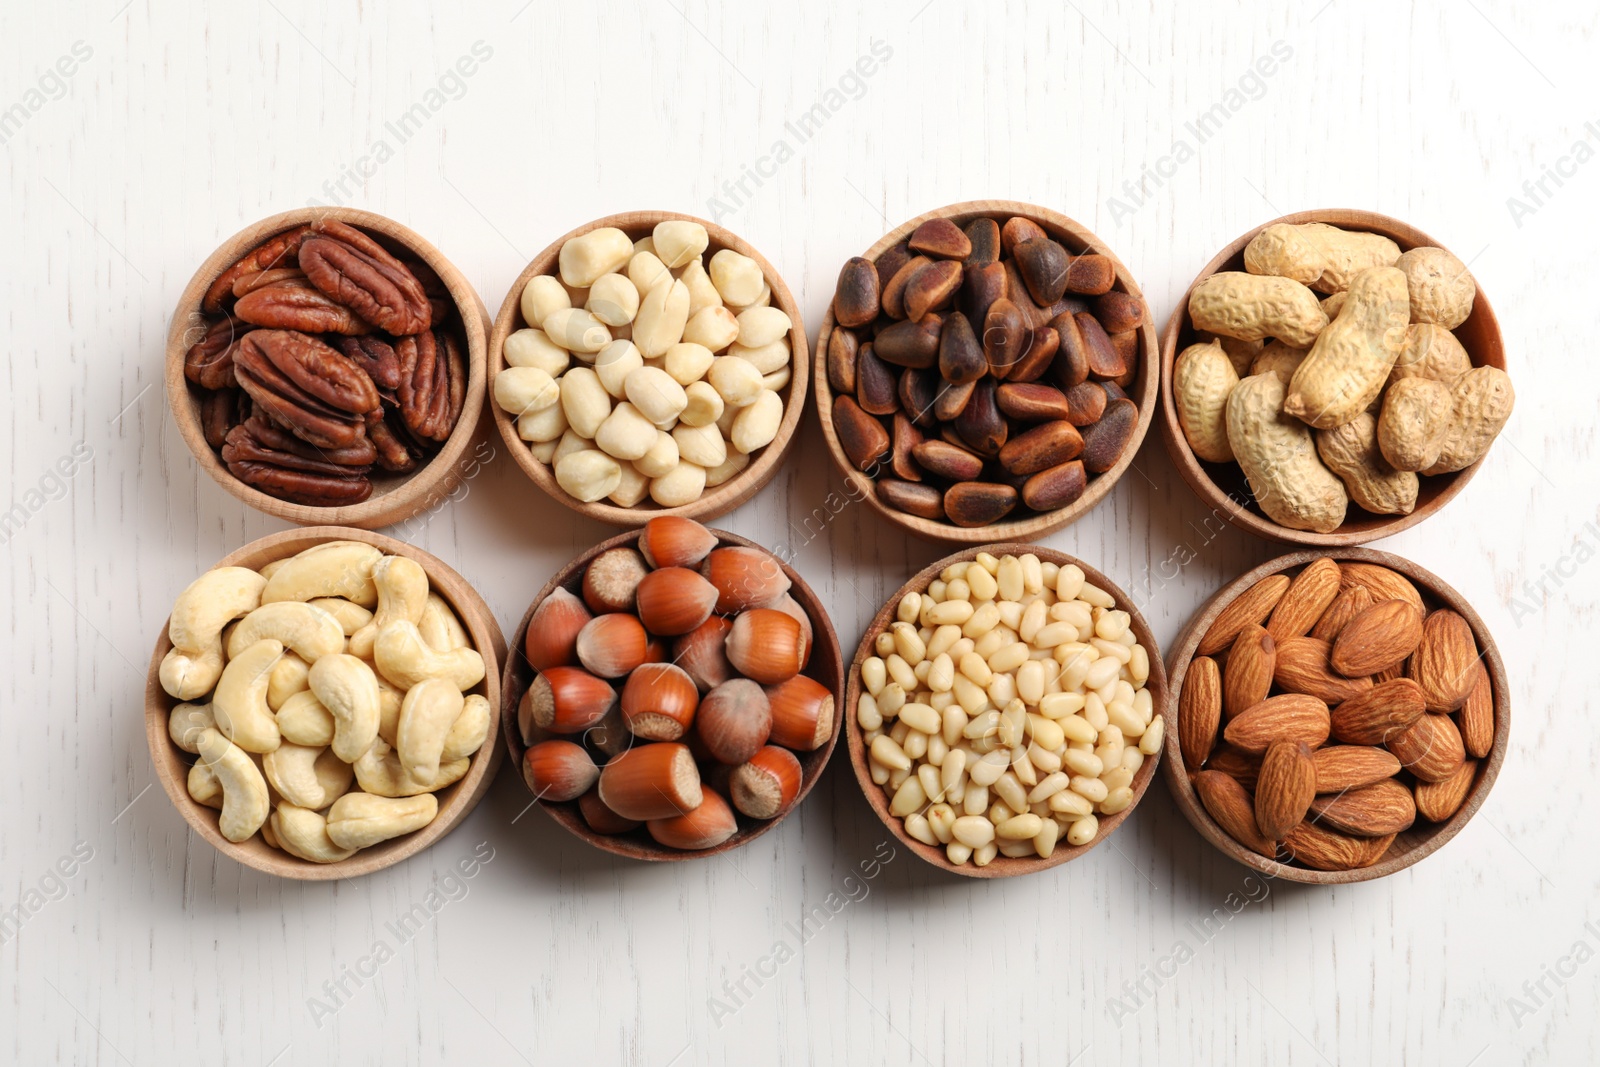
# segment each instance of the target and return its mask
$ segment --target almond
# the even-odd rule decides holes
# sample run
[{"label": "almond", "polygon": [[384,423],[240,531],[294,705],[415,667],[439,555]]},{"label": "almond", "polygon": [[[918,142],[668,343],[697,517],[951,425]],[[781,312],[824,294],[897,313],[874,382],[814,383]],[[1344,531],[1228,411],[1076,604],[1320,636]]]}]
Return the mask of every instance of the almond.
[{"label": "almond", "polygon": [[1373,683],[1369,678],[1346,678],[1334,673],[1330,666],[1331,642],[1310,637],[1288,638],[1278,644],[1273,678],[1279,687],[1289,692],[1310,695],[1330,704],[1340,702],[1371,688]]},{"label": "almond", "polygon": [[1253,794],[1256,789],[1262,760],[1262,754],[1249,752],[1225,743],[1217,748],[1206,764],[1206,769],[1222,772],[1235,779],[1248,792]]},{"label": "almond", "polygon": [[1411,791],[1397,780],[1391,778],[1363,787],[1336,794],[1319,796],[1310,804],[1311,820],[1340,832],[1369,837],[1398,833],[1410,827],[1415,822],[1416,806]]},{"label": "almond", "polygon": [[1272,743],[1278,741],[1300,741],[1314,747],[1322,744],[1329,736],[1330,723],[1327,705],[1317,698],[1301,694],[1286,694],[1264,700],[1243,712],[1225,726],[1224,737],[1228,742],[1248,752],[1264,753]]},{"label": "almond", "polygon": [[1205,656],[1199,656],[1192,660],[1185,674],[1179,702],[1179,740],[1185,768],[1192,772],[1204,763],[1215,741],[1222,710],[1222,698],[1220,673],[1215,660]]},{"label": "almond", "polygon": [[1343,627],[1331,648],[1330,662],[1334,670],[1348,677],[1365,677],[1392,665],[1403,662],[1417,648],[1422,636],[1422,615],[1404,600],[1388,600],[1377,603],[1356,615]]},{"label": "almond", "polygon": [[1309,632],[1312,637],[1331,642],[1336,638],[1343,628],[1354,616],[1372,605],[1372,597],[1364,586],[1352,586],[1341,591]]},{"label": "almond", "polygon": [[1465,801],[1474,783],[1478,763],[1474,760],[1466,760],[1449,776],[1437,782],[1418,782],[1413,789],[1418,814],[1430,822],[1445,822],[1455,815]]},{"label": "almond", "polygon": [[1310,747],[1303,742],[1280,741],[1270,745],[1262,761],[1254,802],[1256,823],[1263,836],[1279,841],[1303,819],[1316,794],[1316,776]]},{"label": "almond", "polygon": [[1347,561],[1341,563],[1341,589],[1359,586],[1366,588],[1374,603],[1392,599],[1405,600],[1413,605],[1421,615],[1426,609],[1420,594],[1416,588],[1408,579],[1389,568],[1376,564]]},{"label": "almond", "polygon": [[1486,757],[1492,748],[1494,741],[1494,718],[1493,687],[1483,662],[1481,657],[1474,662],[1474,685],[1458,716],[1457,724],[1463,740],[1465,751],[1469,756],[1480,759]]},{"label": "almond", "polygon": [[1223,670],[1222,687],[1224,717],[1230,720],[1267,697],[1272,684],[1276,650],[1273,638],[1265,628],[1251,623],[1243,629],[1230,647]]},{"label": "almond", "polygon": [[1370,866],[1378,861],[1393,842],[1394,834],[1368,838],[1346,835],[1306,820],[1291,831],[1284,841],[1286,851],[1296,860],[1311,868],[1326,871],[1350,870]]},{"label": "almond", "polygon": [[1402,769],[1399,760],[1391,753],[1381,747],[1358,745],[1334,745],[1319,749],[1313,753],[1313,762],[1316,775],[1316,792],[1321,793],[1334,793],[1369,785],[1395,775]]},{"label": "almond", "polygon": [[1266,627],[1275,641],[1307,635],[1325,614],[1340,593],[1340,572],[1338,564],[1333,559],[1323,558],[1311,562],[1294,579],[1275,608]]},{"label": "almond", "polygon": [[1259,625],[1272,612],[1291,584],[1291,580],[1287,575],[1274,574],[1263,578],[1237,597],[1220,612],[1200,642],[1196,652],[1201,655],[1212,655],[1230,646],[1242,630],[1251,625]]},{"label": "almond", "polygon": [[1401,678],[1377,685],[1338,704],[1331,712],[1331,734],[1336,740],[1354,745],[1380,745],[1410,728],[1425,712],[1421,689],[1409,679]]},{"label": "almond", "polygon": [[1465,619],[1454,611],[1442,609],[1429,614],[1423,624],[1421,639],[1407,666],[1407,673],[1423,690],[1429,711],[1450,712],[1463,706],[1477,683],[1473,666],[1478,661],[1478,652],[1471,628]]},{"label": "almond", "polygon": [[1235,779],[1219,771],[1203,770],[1193,776],[1192,783],[1204,806],[1224,832],[1249,849],[1269,858],[1276,858],[1276,844],[1261,834],[1256,824],[1251,798]]},{"label": "almond", "polygon": [[1431,782],[1441,781],[1455,773],[1466,757],[1461,736],[1453,720],[1446,715],[1429,713],[1422,716],[1408,729],[1392,737],[1386,742],[1386,746],[1412,774],[1422,781]]}]

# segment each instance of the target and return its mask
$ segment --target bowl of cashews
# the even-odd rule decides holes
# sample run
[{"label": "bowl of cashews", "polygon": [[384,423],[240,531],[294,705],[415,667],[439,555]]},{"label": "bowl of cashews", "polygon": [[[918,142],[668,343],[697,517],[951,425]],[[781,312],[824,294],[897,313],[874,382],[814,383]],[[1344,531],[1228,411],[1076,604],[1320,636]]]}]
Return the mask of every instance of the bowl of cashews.
[{"label": "bowl of cashews", "polygon": [[238,862],[273,875],[302,880],[346,879],[389,867],[430,846],[460,822],[486,793],[502,754],[493,731],[500,703],[499,680],[505,641],[485,602],[459,574],[432,555],[390,537],[331,525],[264,536],[229,555],[180,592],[155,648],[146,689],[146,734],[158,777],[177,809],[199,835]]}]

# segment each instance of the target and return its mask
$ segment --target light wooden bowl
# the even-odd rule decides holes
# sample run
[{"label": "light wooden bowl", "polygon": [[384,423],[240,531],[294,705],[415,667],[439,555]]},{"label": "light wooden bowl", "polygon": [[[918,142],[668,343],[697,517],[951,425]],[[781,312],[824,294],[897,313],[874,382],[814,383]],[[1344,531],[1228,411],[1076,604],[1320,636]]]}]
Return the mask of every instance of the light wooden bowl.
[{"label": "light wooden bowl", "polygon": [[[1161,334],[1161,426],[1163,441],[1184,479],[1203,502],[1237,528],[1266,539],[1315,546],[1353,546],[1396,534],[1423,521],[1455,497],[1482,465],[1483,458],[1458,472],[1421,478],[1417,504],[1411,515],[1373,515],[1351,503],[1344,524],[1330,534],[1298,530],[1276,523],[1259,510],[1241,469],[1234,463],[1207,463],[1196,458],[1179,425],[1172,390],[1172,373],[1177,354],[1197,339],[1188,314],[1189,297],[1195,287],[1218,271],[1243,271],[1243,249],[1260,231],[1273,224],[1321,222],[1347,229],[1383,234],[1396,242],[1403,250],[1424,246],[1444,247],[1424,232],[1385,215],[1353,209],[1324,209],[1299,212],[1268,221],[1237,238],[1206,265],[1182,297]],[[1454,331],[1476,366],[1489,365],[1505,370],[1505,354],[1498,321],[1486,294],[1479,287],[1470,317]]]},{"label": "light wooden bowl", "polygon": [[603,227],[618,227],[636,241],[651,234],[658,223],[675,219],[703,225],[711,239],[704,258],[728,248],[752,259],[759,265],[771,289],[771,305],[785,311],[791,322],[791,375],[782,420],[774,440],[754,455],[745,469],[719,486],[708,488],[698,500],[675,508],[663,508],[646,496],[639,504],[627,509],[603,500],[587,504],[572,497],[557,484],[552,468],[536,459],[516,431],[516,419],[490,400],[488,407],[510,455],[527,476],[548,495],[582,515],[615,526],[638,526],[659,515],[675,515],[704,522],[729,512],[758,493],[776,473],[791,444],[804,408],[807,386],[808,349],[801,310],[780,274],[754,247],[724,227],[697,217],[670,211],[644,210],[620,213],[583,224],[564,234],[539,253],[512,285],[496,317],[488,344],[488,381],[504,368],[503,344],[512,333],[529,325],[522,316],[519,299],[528,281],[537,275],[556,274],[559,250],[569,240]]},{"label": "light wooden bowl", "polygon": [[[826,358],[829,338],[835,326],[830,289],[828,308],[819,331],[813,369],[813,383],[822,430],[836,466],[873,511],[910,532],[933,542],[976,543],[1034,540],[1078,520],[1104,498],[1132,463],[1153,420],[1158,398],[1158,357],[1157,338],[1147,299],[1144,319],[1139,329],[1139,369],[1126,395],[1139,406],[1139,418],[1124,453],[1112,468],[1091,478],[1079,499],[1057,510],[970,528],[908,514],[885,505],[876,494],[874,481],[855,468],[845,454],[832,422],[833,392],[827,375]],[[884,235],[862,254],[874,263],[881,254],[907,238],[921,224],[933,218],[947,218],[962,227],[980,217],[990,217],[1000,221],[1017,215],[1030,219],[1074,254],[1098,253],[1109,258],[1116,267],[1116,290],[1144,299],[1143,293],[1127,268],[1095,234],[1071,218],[1050,209],[1018,201],[987,199],[952,204],[921,214]]]},{"label": "light wooden bowl", "polygon": [[[581,814],[577,801],[563,802],[537,801],[550,817],[575,836],[600,849],[627,858],[651,861],[678,861],[705,858],[740,847],[772,830],[797,810],[816,783],[833,752],[840,733],[842,677],[842,655],[837,635],[822,601],[788,563],[778,560],[792,584],[789,593],[810,617],[813,631],[813,649],[803,673],[822,684],[835,696],[834,730],[826,742],[812,752],[793,751],[802,768],[802,786],[791,807],[771,820],[753,819],[735,811],[740,830],[722,844],[704,850],[683,850],[660,845],[641,827],[622,835],[605,835],[592,832]],[[601,542],[568,563],[538,592],[516,630],[506,660],[501,687],[502,699],[501,728],[511,761],[521,779],[523,758],[526,751],[517,723],[517,708],[536,673],[523,652],[528,626],[537,607],[559,587],[580,596],[583,573],[590,561],[612,547],[636,545],[641,531],[636,528]],[[712,529],[720,546],[765,547],[727,531]]]},{"label": "light wooden bowl", "polygon": [[[200,466],[229,493],[259,511],[302,525],[337,525],[374,528],[395,524],[444,502],[464,477],[463,454],[475,430],[486,391],[485,354],[489,320],[486,307],[469,281],[434,245],[410,229],[383,216],[349,207],[299,208],[261,220],[227,239],[200,267],[181,294],[173,316],[166,347],[165,384],[168,405],[182,437]],[[374,487],[371,496],[360,504],[316,507],[281,500],[238,480],[204,438],[200,420],[200,397],[184,376],[184,354],[205,328],[200,305],[206,290],[221,273],[271,236],[313,221],[332,218],[360,228],[393,250],[402,249],[431,266],[447,287],[459,314],[465,342],[468,374],[465,403],[452,433],[425,465],[408,474],[391,474],[375,467],[369,476]]]},{"label": "light wooden bowl", "polygon": [[[159,782],[183,818],[206,841],[237,862],[279,877],[310,881],[352,878],[385,869],[427,848],[447,834],[467,816],[487,792],[503,754],[492,733],[475,755],[466,776],[437,793],[440,808],[434,820],[421,830],[359,851],[347,860],[329,864],[307,862],[268,845],[259,833],[243,843],[230,842],[219,833],[217,812],[194,801],[187,792],[187,775],[194,758],[174,745],[167,730],[170,711],[179,702],[164,691],[158,676],[161,660],[172,647],[164,621],[152,657],[146,688],[146,735]],[[258,539],[228,555],[214,566],[260,567],[330,540],[353,540],[371,544],[385,553],[407,556],[423,566],[432,589],[452,606],[485,662],[485,679],[470,691],[485,696],[493,709],[499,705],[499,663],[506,653],[502,633],[484,600],[457,572],[426,551],[385,536],[353,528],[324,526],[289,530]]]},{"label": "light wooden bowl", "polygon": [[1149,654],[1150,674],[1145,686],[1150,690],[1156,714],[1166,719],[1165,735],[1172,736],[1171,716],[1167,711],[1167,677],[1156,640],[1147,622],[1127,594],[1101,572],[1079,559],[1047,547],[1024,543],[998,543],[966,548],[931,564],[906,582],[883,606],[866,629],[850,667],[845,688],[848,750],[858,784],[874,812],[899,842],[930,865],[952,874],[981,879],[1005,878],[1039,872],[1079,858],[1107,839],[1133,813],[1153,780],[1162,752],[1147,757],[1132,781],[1133,799],[1129,806],[1117,814],[1099,817],[1099,832],[1093,841],[1081,846],[1068,845],[1063,837],[1048,859],[998,856],[985,866],[951,864],[943,848],[930,846],[907,835],[901,818],[889,814],[890,795],[871,778],[863,732],[854,712],[863,690],[860,675],[861,663],[874,653],[874,640],[894,622],[900,601],[909,592],[922,592],[950,564],[974,560],[983,551],[999,557],[1033,552],[1041,561],[1080,567],[1089,582],[1113,595],[1117,608],[1129,612],[1134,633]]},{"label": "light wooden bowl", "polygon": [[[1483,805],[1504,761],[1509,738],[1510,700],[1504,664],[1487,626],[1466,600],[1438,576],[1401,556],[1364,548],[1298,550],[1261,564],[1218,590],[1184,626],[1169,655],[1165,778],[1184,816],[1211,844],[1234,860],[1274,878],[1319,885],[1347,884],[1384,877],[1421,861],[1454,837]],[[1271,861],[1237,842],[1213,820],[1195,792],[1180,750],[1179,698],[1190,661],[1200,641],[1220,612],[1242,593],[1267,575],[1298,569],[1321,557],[1383,565],[1410,579],[1431,607],[1450,608],[1468,621],[1485,662],[1493,690],[1495,731],[1493,747],[1479,765],[1471,791],[1453,818],[1438,824],[1419,819],[1413,827],[1398,835],[1386,854],[1374,866],[1344,871],[1322,871]]]}]

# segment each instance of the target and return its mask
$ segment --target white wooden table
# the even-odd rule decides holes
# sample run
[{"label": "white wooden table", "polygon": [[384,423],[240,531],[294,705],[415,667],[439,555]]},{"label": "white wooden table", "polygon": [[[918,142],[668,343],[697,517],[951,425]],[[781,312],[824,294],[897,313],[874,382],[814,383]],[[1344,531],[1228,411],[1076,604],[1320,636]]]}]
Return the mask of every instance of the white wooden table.
[{"label": "white wooden table", "polygon": [[[1590,708],[1600,594],[1594,269],[1600,194],[1600,15],[1488,0],[1221,11],[1219,5],[1074,3],[982,11],[948,0],[755,6],[694,2],[327,5],[291,0],[232,5],[84,0],[0,14],[4,387],[4,712],[0,716],[1,1061],[20,1063],[629,1063],[1286,1063],[1571,1064],[1600,1059],[1596,729]],[[781,268],[815,329],[842,261],[920,210],[984,195],[1060,208],[1102,234],[1140,278],[1160,321],[1214,250],[1260,221],[1300,207],[1361,206],[1410,220],[1466,257],[1501,317],[1519,397],[1515,416],[1473,484],[1436,519],[1380,546],[1415,558],[1460,589],[1489,621],[1512,673],[1514,734],[1503,775],[1480,815],[1442,852],[1392,879],[1344,888],[1264,887],[1194,834],[1158,784],[1123,831],[1085,860],[1039,876],[991,884],[943,879],[903,852],[862,876],[886,834],[859,795],[842,751],[802,812],[750,847],[708,862],[650,866],[616,861],[571,839],[536,810],[509,769],[467,823],[425,855],[357,883],[278,882],[228,862],[188,831],[154,782],[139,715],[147,656],[173,597],[202,567],[281,524],[243,507],[197,470],[164,409],[160,364],[170,308],[196,265],[224,237],[259,217],[307,202],[358,204],[404,221],[441,246],[495,308],[532,253],[579,221],[652,205],[718,217]],[[770,487],[720,524],[770,545],[788,541],[847,642],[909,573],[942,554],[852,506],[830,516],[823,503],[840,485],[809,412],[796,452]],[[1228,528],[1213,533],[1152,433],[1135,469],[1088,518],[1047,539],[1135,588],[1185,544],[1195,557],[1150,598],[1147,611],[1163,642],[1216,586],[1277,550]],[[609,532],[548,501],[502,456],[414,537],[478,585],[508,630],[558,565]]]}]

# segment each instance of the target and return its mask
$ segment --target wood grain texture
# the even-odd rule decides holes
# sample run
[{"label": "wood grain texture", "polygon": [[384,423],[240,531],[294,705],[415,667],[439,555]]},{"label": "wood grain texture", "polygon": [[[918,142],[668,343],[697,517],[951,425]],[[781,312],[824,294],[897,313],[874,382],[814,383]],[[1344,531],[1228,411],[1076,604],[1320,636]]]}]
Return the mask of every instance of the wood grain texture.
[{"label": "wood grain texture", "polygon": [[[465,4],[117,3],[10,7],[0,17],[0,113],[80,40],[93,54],[24,120],[0,123],[6,418],[0,425],[0,625],[9,668],[0,679],[0,922],[30,900],[25,922],[0,928],[0,1061],[7,1063],[538,1063],[695,1064],[1192,1063],[1489,1065],[1600,1062],[1600,966],[1592,959],[1560,983],[1547,977],[1597,918],[1588,814],[1600,800],[1592,638],[1600,626],[1600,503],[1593,234],[1600,230],[1600,158],[1547,179],[1598,116],[1600,23],[1580,5],[1348,4],[898,4]],[[402,864],[350,882],[292,883],[232,862],[197,835],[162,796],[145,742],[142,706],[150,646],[176,595],[204,565],[290,524],[247,507],[197,466],[166,413],[161,385],[164,343],[180,290],[223,236],[307,200],[360,207],[402,222],[445,252],[493,309],[547,241],[582,221],[649,204],[717,220],[767,254],[815,330],[842,264],[904,218],[982,195],[1051,205],[1099,233],[1131,268],[1161,324],[1215,251],[1265,219],[1324,204],[1354,204],[1408,221],[1456,250],[1495,300],[1518,408],[1479,472],[1439,516],[1373,546],[1419,561],[1476,606],[1505,658],[1516,722],[1494,792],[1451,844],[1400,875],[1354,886],[1301,888],[1239,866],[1193,830],[1159,780],[1113,837],[1082,859],[1039,875],[980,883],[944,876],[906,853],[868,807],[840,751],[799,810],[759,841],[703,863],[645,864],[600,853],[544,817],[508,767],[453,834]],[[1166,451],[1151,439],[1096,509],[1038,542],[1094,564],[1137,603],[1163,650],[1213,591],[1285,550],[1235,528],[1187,488]],[[902,531],[853,498],[810,411],[772,482],[715,524],[785,553],[827,607],[847,650],[905,580],[952,549]],[[436,554],[479,591],[508,635],[543,584],[574,556],[617,532],[536,492],[483,418],[466,456],[481,460],[451,499],[383,532]],[[423,905],[405,940],[390,926]]]}]

